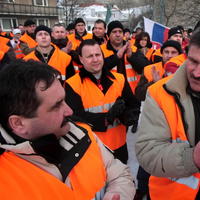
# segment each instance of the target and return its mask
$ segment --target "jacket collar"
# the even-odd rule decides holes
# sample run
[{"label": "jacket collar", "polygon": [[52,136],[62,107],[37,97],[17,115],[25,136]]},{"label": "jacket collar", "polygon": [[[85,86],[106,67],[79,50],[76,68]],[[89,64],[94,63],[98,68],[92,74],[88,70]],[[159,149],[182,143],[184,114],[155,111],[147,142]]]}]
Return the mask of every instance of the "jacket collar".
[{"label": "jacket collar", "polygon": [[[81,80],[82,82],[84,78],[89,78],[95,83],[97,83],[97,81],[95,77],[94,76],[93,74],[84,69],[86,68],[82,67],[80,70],[80,73],[79,74],[81,78]],[[103,66],[102,71],[101,79],[103,79],[109,77],[113,79],[115,79],[114,75],[105,67],[107,66]]]}]

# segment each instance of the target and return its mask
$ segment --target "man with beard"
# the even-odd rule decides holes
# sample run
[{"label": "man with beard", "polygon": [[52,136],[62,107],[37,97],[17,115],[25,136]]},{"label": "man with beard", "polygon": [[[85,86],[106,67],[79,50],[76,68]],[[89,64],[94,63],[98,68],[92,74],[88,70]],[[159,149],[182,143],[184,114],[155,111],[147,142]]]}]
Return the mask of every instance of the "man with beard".
[{"label": "man with beard", "polygon": [[35,22],[29,19],[30,20],[25,21],[24,25],[25,31],[25,32],[21,38],[20,39],[20,49],[22,50],[23,54],[27,55],[28,54],[34,50],[37,44],[35,40],[35,37],[34,32],[36,27]]}]

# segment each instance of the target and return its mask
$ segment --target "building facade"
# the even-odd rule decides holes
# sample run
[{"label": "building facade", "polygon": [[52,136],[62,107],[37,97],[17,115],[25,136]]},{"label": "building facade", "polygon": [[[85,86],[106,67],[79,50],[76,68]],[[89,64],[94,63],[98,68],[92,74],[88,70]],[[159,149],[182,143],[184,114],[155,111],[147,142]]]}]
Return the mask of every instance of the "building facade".
[{"label": "building facade", "polygon": [[13,27],[14,28],[21,24],[23,25],[24,23],[27,19],[31,19],[36,22],[36,25],[44,24],[50,27],[54,24],[60,21],[60,19],[64,13],[63,8],[59,8],[58,9],[56,0],[0,0],[0,24],[4,32],[5,31],[11,31]]}]

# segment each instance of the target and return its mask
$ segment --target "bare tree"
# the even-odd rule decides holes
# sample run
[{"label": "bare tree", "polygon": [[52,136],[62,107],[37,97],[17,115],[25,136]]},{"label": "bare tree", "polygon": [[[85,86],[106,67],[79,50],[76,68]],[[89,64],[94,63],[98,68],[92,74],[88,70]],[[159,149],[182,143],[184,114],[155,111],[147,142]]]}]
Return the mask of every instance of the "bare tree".
[{"label": "bare tree", "polygon": [[65,11],[65,20],[66,24],[68,24],[74,21],[75,18],[79,15],[80,11],[80,9],[78,9],[80,4],[83,3],[79,0],[69,0],[71,1],[66,0],[62,0],[61,2],[60,0],[60,5],[63,6],[63,7]]}]

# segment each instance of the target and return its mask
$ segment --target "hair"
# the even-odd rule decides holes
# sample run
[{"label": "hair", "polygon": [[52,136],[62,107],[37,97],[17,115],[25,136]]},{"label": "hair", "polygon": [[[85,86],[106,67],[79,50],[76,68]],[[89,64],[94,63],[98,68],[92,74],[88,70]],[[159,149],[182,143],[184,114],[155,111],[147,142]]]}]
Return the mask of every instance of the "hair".
[{"label": "hair", "polygon": [[196,47],[200,48],[200,29],[196,29],[193,33],[190,40],[189,45],[189,50],[191,46],[198,46]]},{"label": "hair", "polygon": [[32,60],[26,61],[20,60],[16,60],[11,62],[1,70],[0,75],[0,122],[4,128],[8,128],[8,118],[12,115],[20,115],[29,118],[36,116],[36,112],[38,108],[41,103],[41,99],[38,98],[36,91],[36,85],[41,81],[45,82],[45,87],[42,89],[44,90],[48,89],[52,84],[61,74],[55,69],[44,63],[38,62]]},{"label": "hair", "polygon": [[124,33],[128,32],[131,33],[130,29],[129,28],[125,28],[124,31]]},{"label": "hair", "polygon": [[100,44],[96,43],[98,42],[93,39],[86,39],[88,40],[83,40],[80,45],[78,49],[79,56],[82,56],[82,50],[84,46],[88,45],[89,46],[93,46],[97,44],[98,45]]},{"label": "hair", "polygon": [[135,46],[140,49],[141,48],[140,41],[145,37],[147,37],[147,43],[146,47],[151,48],[152,47],[152,43],[151,43],[149,34],[146,32],[142,32],[136,36],[135,42]]},{"label": "hair", "polygon": [[52,31],[54,27],[63,27],[65,30],[65,28],[64,24],[60,23],[57,23],[53,25],[52,29]]},{"label": "hair", "polygon": [[107,25],[106,22],[101,19],[97,19],[94,24],[98,24],[103,23],[104,25],[105,30]]}]

